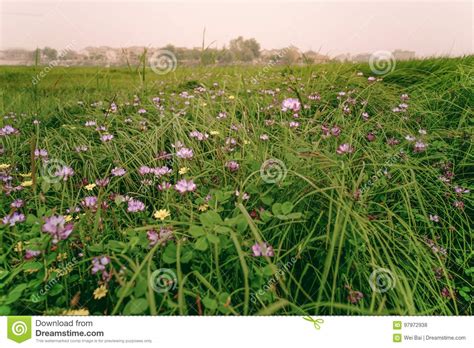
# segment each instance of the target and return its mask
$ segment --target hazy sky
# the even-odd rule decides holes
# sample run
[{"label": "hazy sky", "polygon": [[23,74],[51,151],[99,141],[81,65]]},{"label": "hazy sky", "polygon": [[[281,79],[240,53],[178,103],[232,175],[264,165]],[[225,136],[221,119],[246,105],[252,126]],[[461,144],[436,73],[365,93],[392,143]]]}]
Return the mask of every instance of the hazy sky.
[{"label": "hazy sky", "polygon": [[357,53],[400,48],[416,51],[417,55],[457,55],[473,53],[472,1],[364,1],[321,1],[317,2],[273,1],[222,1],[217,2],[191,1],[172,2],[154,1],[31,1],[0,1],[0,49],[15,47],[33,48],[48,46],[60,49],[68,46],[78,50],[87,46],[98,46],[105,45],[114,47],[147,46],[159,47],[171,43],[177,46],[195,47],[201,45],[203,27],[206,27],[206,43],[217,41],[213,46],[221,47],[236,36],[255,37],[261,44],[262,48],[282,48],[292,44],[304,50],[310,49],[333,56],[345,52]]}]

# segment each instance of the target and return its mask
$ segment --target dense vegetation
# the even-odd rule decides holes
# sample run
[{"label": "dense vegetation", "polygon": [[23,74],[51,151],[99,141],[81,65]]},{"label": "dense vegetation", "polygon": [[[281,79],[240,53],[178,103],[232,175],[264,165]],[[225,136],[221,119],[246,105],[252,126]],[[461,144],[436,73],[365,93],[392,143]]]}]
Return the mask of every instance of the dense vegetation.
[{"label": "dense vegetation", "polygon": [[31,82],[43,67],[0,67],[1,152],[0,241],[0,314],[276,314],[341,314],[472,315],[473,273],[472,229],[473,127],[473,56],[453,59],[441,58],[397,63],[395,70],[381,78],[372,78],[368,65],[334,64],[264,69],[258,67],[182,68],[161,76],[148,69],[72,68],[55,67],[36,83]]}]

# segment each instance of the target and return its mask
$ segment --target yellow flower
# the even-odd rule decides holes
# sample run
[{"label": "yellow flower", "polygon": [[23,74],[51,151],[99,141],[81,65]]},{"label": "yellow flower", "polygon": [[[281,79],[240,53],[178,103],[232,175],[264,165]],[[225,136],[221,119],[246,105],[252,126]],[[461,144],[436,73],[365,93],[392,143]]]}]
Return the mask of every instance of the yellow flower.
[{"label": "yellow flower", "polygon": [[72,215],[68,215],[64,217],[65,221],[68,222],[72,221],[73,219]]},{"label": "yellow flower", "polygon": [[3,163],[1,164],[0,165],[0,170],[4,170],[10,168],[10,166],[12,165]]},{"label": "yellow flower", "polygon": [[231,95],[227,98],[231,100],[235,99],[235,96],[234,95]]},{"label": "yellow flower", "polygon": [[199,206],[198,209],[199,211],[204,212],[208,210],[209,206],[208,204],[203,204]]},{"label": "yellow flower", "polygon": [[94,295],[94,299],[97,300],[102,298],[105,297],[108,291],[105,285],[101,285],[101,286],[94,290],[93,295]]},{"label": "yellow flower", "polygon": [[62,261],[66,259],[67,259],[67,254],[66,252],[64,253],[59,253],[56,258],[58,261]]},{"label": "yellow flower", "polygon": [[14,250],[17,252],[22,252],[23,250],[23,243],[24,242],[20,241],[15,245]]},{"label": "yellow flower", "polygon": [[28,180],[30,181],[25,181],[21,183],[21,186],[26,187],[32,186],[33,182],[32,180]]},{"label": "yellow flower", "polygon": [[96,186],[96,184],[92,183],[87,185],[86,184],[85,189],[89,191],[93,190]]},{"label": "yellow flower", "polygon": [[207,106],[207,103],[202,103],[202,106],[205,107]]},{"label": "yellow flower", "polygon": [[76,310],[72,309],[68,310],[64,310],[62,313],[62,315],[79,316],[85,316],[89,315],[89,310],[84,308],[82,309],[78,309]]},{"label": "yellow flower", "polygon": [[218,135],[221,133],[218,131],[210,131],[210,135],[216,136],[214,135]]},{"label": "yellow flower", "polygon": [[27,177],[31,177],[32,173],[31,172],[29,173],[23,173],[25,174],[21,173],[19,175],[24,178]]},{"label": "yellow flower", "polygon": [[189,168],[185,167],[183,167],[179,169],[179,174],[182,175],[186,174],[189,170]]},{"label": "yellow flower", "polygon": [[245,141],[244,139],[243,144],[246,145],[250,144],[250,141],[246,140]]},{"label": "yellow flower", "polygon": [[170,214],[169,210],[163,209],[161,209],[157,211],[153,215],[155,219],[158,219],[162,221],[166,218],[170,216]]}]

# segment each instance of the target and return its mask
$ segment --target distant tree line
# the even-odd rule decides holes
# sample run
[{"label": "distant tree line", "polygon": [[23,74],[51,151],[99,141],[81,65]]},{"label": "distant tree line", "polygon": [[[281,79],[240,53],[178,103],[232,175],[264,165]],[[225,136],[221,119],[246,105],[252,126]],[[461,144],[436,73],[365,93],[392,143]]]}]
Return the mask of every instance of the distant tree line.
[{"label": "distant tree line", "polygon": [[144,52],[150,56],[158,50],[167,50],[173,53],[180,63],[192,65],[196,64],[207,65],[213,65],[217,64],[224,65],[238,63],[248,64],[253,63],[262,63],[283,64],[310,63],[315,62],[315,58],[326,57],[310,51],[303,53],[297,48],[292,46],[276,50],[261,50],[261,46],[256,39],[239,36],[220,48],[202,45],[202,47],[190,48],[179,47],[169,44],[161,48],[129,47],[125,48],[97,47],[88,47],[79,52],[72,49],[59,51],[50,47],[39,48],[33,51],[19,49],[3,51],[1,59],[15,61],[22,61],[28,63],[34,62],[39,59],[41,64],[47,64],[54,60],[57,64],[78,65],[111,65],[116,66],[139,63]]}]

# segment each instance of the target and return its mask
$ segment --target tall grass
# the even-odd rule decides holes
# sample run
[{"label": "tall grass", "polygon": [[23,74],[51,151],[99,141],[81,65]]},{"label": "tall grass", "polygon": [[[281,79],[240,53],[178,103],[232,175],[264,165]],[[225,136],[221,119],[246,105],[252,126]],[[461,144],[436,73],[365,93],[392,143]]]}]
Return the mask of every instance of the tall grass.
[{"label": "tall grass", "polygon": [[[461,315],[472,314],[473,255],[472,248],[472,197],[467,194],[460,198],[453,193],[454,186],[472,187],[473,57],[399,62],[395,70],[376,83],[368,83],[369,67],[362,65],[338,64],[272,69],[255,85],[250,82],[259,72],[259,67],[182,68],[161,77],[151,71],[114,68],[55,68],[35,88],[31,84],[34,67],[1,67],[1,114],[16,113],[1,121],[3,125],[12,124],[22,132],[19,136],[1,138],[5,150],[0,162],[9,164],[20,173],[35,172],[39,184],[16,195],[26,200],[27,222],[13,227],[0,226],[1,253],[0,264],[0,313],[52,314],[75,308],[86,308],[93,314],[262,314]],[[50,244],[35,261],[26,261],[17,246],[40,238],[42,218],[53,213],[66,215],[66,208],[77,206],[87,193],[79,184],[83,177],[90,182],[105,177],[116,165],[126,168],[128,175],[115,179],[105,188],[93,192],[103,201],[112,193],[128,194],[147,203],[147,213],[128,214],[122,205],[77,216],[72,236],[52,249]],[[184,196],[143,185],[136,168],[159,165],[155,155],[162,150],[171,151],[178,140],[195,150],[193,162],[176,159],[166,163],[173,167],[172,182],[179,178],[178,170],[185,165],[198,187],[195,194]],[[32,143],[75,169],[73,180],[47,187],[30,159]],[[164,225],[150,216],[153,211],[165,207],[172,212],[165,224],[173,227],[175,239],[163,247],[148,247],[145,231]],[[90,272],[92,258],[109,254],[115,271],[105,299],[95,300],[92,294],[101,280]],[[153,270],[168,267],[177,274],[177,287],[171,292],[155,293],[148,282]],[[260,166],[269,158],[281,159],[288,171],[284,181],[274,184],[265,183],[260,176]],[[52,289],[36,303],[31,299],[52,276],[51,269],[58,268],[75,255],[79,261],[67,276],[60,277]],[[389,270],[392,284],[386,292],[372,291],[369,276],[379,268]],[[307,106],[296,120],[279,109],[285,97],[299,97]],[[85,121],[95,119],[116,136],[111,143],[101,143],[94,128],[84,128]],[[403,139],[408,135],[419,136],[419,129],[426,129],[427,151],[414,153],[412,144]],[[264,240],[275,248],[275,257],[252,257],[251,245]],[[356,104],[344,115],[338,91],[351,92]],[[211,234],[205,248],[199,245],[191,230],[195,225]],[[322,137],[321,125],[338,125],[342,131],[340,137]],[[451,185],[441,183],[442,166],[449,162],[455,175]],[[404,92],[410,95],[408,112],[402,114],[393,112]],[[216,134],[203,143],[189,137],[192,130]],[[3,217],[9,213],[12,197],[2,194],[0,209]],[[336,155],[336,149],[341,143],[350,143],[355,149],[354,154]],[[232,153],[224,151],[226,137],[236,138],[238,145]],[[297,260],[274,282],[268,283],[290,258]],[[224,164],[231,159],[240,163],[240,170],[231,174]],[[165,112],[157,110],[151,99],[157,95],[164,100]],[[364,297],[354,304],[347,300],[351,291],[360,291]],[[197,210],[208,194],[212,195],[207,213]],[[105,111],[113,101],[120,106],[117,114]],[[429,241],[447,250],[446,255],[433,251]],[[251,195],[248,201],[235,196],[235,190]],[[87,144],[88,152],[76,153],[74,147]],[[178,97],[183,90],[195,96],[191,100]],[[127,105],[135,95],[140,98],[140,106]],[[319,92],[321,101],[308,100],[308,95]],[[367,132],[375,132],[376,140],[370,143],[366,138]],[[389,147],[387,141],[395,136],[401,143]],[[221,122],[215,118],[223,110],[229,116]],[[464,209],[453,207],[455,200],[464,200]],[[287,126],[291,120],[301,122],[295,130]],[[430,221],[429,215],[439,215],[440,223]],[[265,126],[265,119],[274,119],[275,126]],[[362,119],[362,111],[371,115],[367,122]],[[270,136],[268,141],[259,140],[262,133]],[[251,297],[264,287],[264,295]],[[103,106],[91,107],[96,101],[103,101]],[[147,109],[147,114],[137,114],[139,108]],[[231,130],[231,124],[240,125],[239,130]],[[41,121],[39,126],[33,125],[34,118]]]}]

